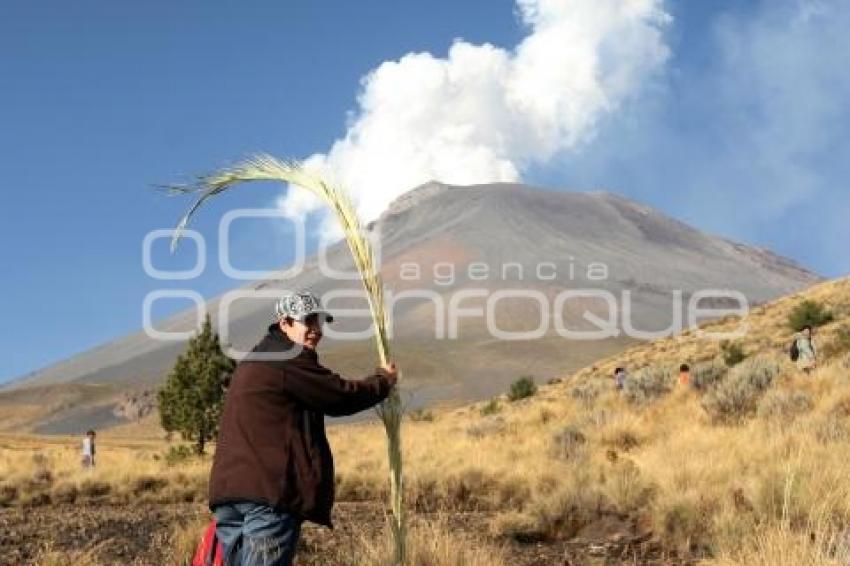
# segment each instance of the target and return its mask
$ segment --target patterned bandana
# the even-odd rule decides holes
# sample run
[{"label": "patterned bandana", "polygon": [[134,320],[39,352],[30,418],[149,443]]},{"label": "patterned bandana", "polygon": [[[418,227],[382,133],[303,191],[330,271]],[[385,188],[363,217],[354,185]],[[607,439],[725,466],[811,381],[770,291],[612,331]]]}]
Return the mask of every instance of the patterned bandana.
[{"label": "patterned bandana", "polygon": [[323,309],[320,301],[318,297],[308,291],[298,291],[285,296],[278,301],[275,306],[275,313],[278,320],[288,317],[298,321],[303,322],[310,314],[317,314],[327,322],[333,322],[333,316]]}]

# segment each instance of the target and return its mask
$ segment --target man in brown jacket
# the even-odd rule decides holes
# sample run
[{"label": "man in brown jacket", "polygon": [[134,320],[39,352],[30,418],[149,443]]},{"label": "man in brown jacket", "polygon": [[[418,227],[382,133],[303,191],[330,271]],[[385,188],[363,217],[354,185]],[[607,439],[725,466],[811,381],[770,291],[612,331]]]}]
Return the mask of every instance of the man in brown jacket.
[{"label": "man in brown jacket", "polygon": [[339,416],[353,414],[373,406],[387,397],[397,378],[394,364],[389,364],[362,380],[346,380],[319,364],[316,349],[322,337],[322,324],[333,320],[331,315],[322,309],[319,299],[307,291],[284,296],[276,305],[277,322],[269,327],[268,333],[236,368],[225,401],[209,485],[209,504],[216,517],[218,539],[223,543],[226,565],[272,566],[292,564],[303,520],[330,526],[334,492],[333,459],[325,433],[324,415]]}]

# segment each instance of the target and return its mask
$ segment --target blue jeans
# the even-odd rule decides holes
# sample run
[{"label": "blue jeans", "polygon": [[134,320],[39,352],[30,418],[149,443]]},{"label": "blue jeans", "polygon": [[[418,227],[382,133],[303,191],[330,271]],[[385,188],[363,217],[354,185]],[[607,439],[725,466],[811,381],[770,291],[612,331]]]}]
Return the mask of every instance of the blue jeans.
[{"label": "blue jeans", "polygon": [[292,564],[300,534],[301,520],[291,514],[279,512],[269,506],[250,502],[217,505],[213,511],[217,521],[216,534],[223,547],[226,566],[288,566]]}]

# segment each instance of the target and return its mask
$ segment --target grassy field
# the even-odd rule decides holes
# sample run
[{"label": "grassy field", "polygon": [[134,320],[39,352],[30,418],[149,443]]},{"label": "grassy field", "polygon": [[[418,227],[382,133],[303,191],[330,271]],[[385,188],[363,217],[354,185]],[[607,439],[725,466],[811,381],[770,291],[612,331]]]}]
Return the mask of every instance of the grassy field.
[{"label": "grassy field", "polygon": [[[850,349],[850,280],[839,280],[755,309],[749,318],[750,332],[738,343],[747,358],[735,367],[726,367],[720,345],[689,334],[638,346],[547,386],[528,398],[511,402],[506,396],[456,409],[423,410],[410,415],[404,427],[407,499],[414,512],[412,564],[479,564],[524,563],[522,557],[550,547],[562,553],[574,548],[583,561],[668,562],[704,561],[709,564],[850,564]],[[167,442],[152,419],[98,435],[99,465],[94,471],[79,467],[79,439],[0,436],[0,504],[13,508],[75,503],[124,505],[137,503],[203,505],[210,457],[183,457]],[[312,564],[382,564],[389,549],[381,517],[387,489],[386,440],[377,421],[328,428],[337,464],[337,493],[345,513],[334,535],[308,529],[304,562]],[[824,362],[811,376],[800,373],[785,354],[792,334],[786,323],[791,310],[805,298],[817,300],[832,310],[835,320],[817,331]],[[200,513],[193,521],[177,523],[166,537],[174,564],[192,547],[205,517]],[[700,388],[677,386],[671,372],[682,362],[689,362],[702,379]],[[610,374],[618,364],[630,368],[632,381],[625,393],[614,391]],[[80,549],[77,560],[98,564],[98,549]],[[709,324],[714,330],[736,325],[732,319]],[[62,556],[47,548],[41,562]],[[334,537],[346,539],[344,547],[334,546]],[[369,529],[345,530],[369,522]]]}]

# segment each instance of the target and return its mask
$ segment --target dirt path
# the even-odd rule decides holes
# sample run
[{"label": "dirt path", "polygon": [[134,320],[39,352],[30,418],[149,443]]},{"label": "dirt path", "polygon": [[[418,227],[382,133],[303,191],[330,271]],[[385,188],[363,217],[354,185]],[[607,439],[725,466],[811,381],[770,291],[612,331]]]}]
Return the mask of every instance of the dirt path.
[{"label": "dirt path", "polygon": [[[170,560],[170,537],[175,525],[196,522],[208,515],[203,504],[170,504],[102,505],[54,505],[37,507],[0,509],[0,565],[36,564],[40,552],[51,551],[56,555],[71,555],[89,550],[98,563],[165,566]],[[628,526],[624,519],[609,518],[609,528],[581,535],[572,540],[522,544],[514,542],[508,545],[512,563],[523,566],[540,565],[679,564],[683,562],[662,555],[658,545],[649,540],[627,536]],[[305,525],[297,562],[301,566],[327,566],[329,557],[347,557],[356,542],[362,538],[374,540],[381,536],[385,521],[382,506],[370,503],[339,503],[335,509],[335,530]],[[486,539],[488,516],[482,513],[460,513],[446,516],[449,528]]]}]

